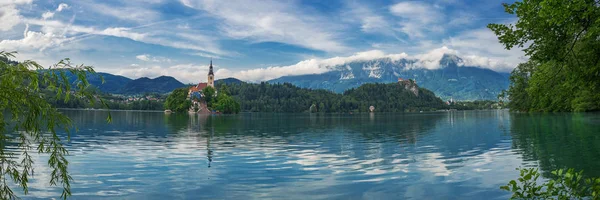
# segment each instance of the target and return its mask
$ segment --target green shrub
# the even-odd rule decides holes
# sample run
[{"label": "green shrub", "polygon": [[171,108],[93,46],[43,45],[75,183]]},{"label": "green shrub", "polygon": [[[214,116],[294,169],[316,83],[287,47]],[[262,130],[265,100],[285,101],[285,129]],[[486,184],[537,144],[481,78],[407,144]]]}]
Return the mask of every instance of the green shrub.
[{"label": "green shrub", "polygon": [[513,193],[511,199],[557,199],[561,200],[574,199],[600,199],[600,178],[583,178],[583,171],[575,172],[574,169],[563,170],[563,169],[552,171],[553,178],[541,183],[538,181],[540,174],[537,169],[533,168],[524,169],[520,168],[516,169],[520,171],[520,177],[516,180],[518,181],[512,180],[506,185],[499,188]]}]

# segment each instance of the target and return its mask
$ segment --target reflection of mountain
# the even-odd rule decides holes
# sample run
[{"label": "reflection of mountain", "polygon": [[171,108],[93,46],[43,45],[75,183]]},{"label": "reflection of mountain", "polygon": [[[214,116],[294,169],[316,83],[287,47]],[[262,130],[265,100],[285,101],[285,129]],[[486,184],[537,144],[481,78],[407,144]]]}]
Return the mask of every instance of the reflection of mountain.
[{"label": "reflection of mountain", "polygon": [[540,168],[548,175],[550,171],[562,168],[574,168],[577,170],[583,170],[588,175],[596,177],[600,176],[600,134],[600,116],[596,113],[586,113],[566,114],[562,113],[560,114],[513,114],[511,122],[513,142],[513,148],[518,150],[523,156],[523,160],[530,160],[539,161]]}]

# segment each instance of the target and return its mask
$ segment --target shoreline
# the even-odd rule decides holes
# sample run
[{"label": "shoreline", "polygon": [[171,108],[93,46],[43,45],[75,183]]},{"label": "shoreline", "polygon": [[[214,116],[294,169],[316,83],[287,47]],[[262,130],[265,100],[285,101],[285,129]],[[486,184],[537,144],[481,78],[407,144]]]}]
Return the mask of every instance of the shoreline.
[{"label": "shoreline", "polygon": [[56,108],[59,110],[70,110],[87,111],[128,111],[145,112],[163,112],[165,111],[157,110],[128,110],[110,109],[101,109],[83,108]]}]

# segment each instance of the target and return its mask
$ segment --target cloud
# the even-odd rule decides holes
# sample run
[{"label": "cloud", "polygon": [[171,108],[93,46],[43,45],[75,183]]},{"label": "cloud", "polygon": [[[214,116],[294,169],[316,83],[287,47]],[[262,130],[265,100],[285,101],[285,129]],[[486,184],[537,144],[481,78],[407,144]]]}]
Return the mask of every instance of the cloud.
[{"label": "cloud", "polygon": [[277,66],[245,70],[230,74],[233,75],[232,76],[245,81],[266,81],[284,76],[288,76],[310,74],[319,74],[334,70],[332,67],[358,61],[365,61],[384,58],[389,58],[393,60],[397,60],[408,57],[405,53],[399,54],[385,54],[383,51],[375,50],[360,52],[347,57],[336,57],[325,59],[311,59],[305,60],[293,65],[287,66]]},{"label": "cloud", "polygon": [[389,9],[392,14],[401,18],[401,21],[397,23],[400,25],[400,30],[412,38],[421,38],[425,37],[427,32],[443,32],[443,29],[439,23],[443,21],[444,16],[441,10],[431,5],[418,1],[405,1],[407,2],[402,2],[392,5]]},{"label": "cloud", "polygon": [[68,4],[64,3],[60,3],[56,10],[58,12],[60,12],[66,9],[69,9],[70,8]]},{"label": "cloud", "polygon": [[335,70],[334,66],[338,66],[360,61],[366,61],[386,58],[395,61],[405,59],[415,61],[409,68],[415,68],[438,69],[442,67],[439,63],[442,58],[445,54],[455,55],[461,58],[463,62],[457,63],[461,66],[471,66],[485,68],[503,72],[516,66],[512,64],[504,62],[500,59],[489,58],[477,55],[463,54],[456,50],[445,47],[434,49],[424,53],[411,56],[405,53],[395,54],[388,54],[379,50],[375,50],[360,52],[350,56],[344,57],[336,57],[325,59],[311,59],[305,60],[293,65],[285,66],[278,66],[245,70],[237,72],[225,71],[226,74],[242,80],[254,82],[257,81],[265,81],[270,80],[284,76],[288,76],[310,74],[319,74]]},{"label": "cloud", "polygon": [[142,55],[138,55],[137,54],[136,59],[144,61],[150,61],[150,56],[146,54]]},{"label": "cloud", "polygon": [[160,13],[153,9],[149,8],[149,4],[144,2],[130,1],[121,1],[121,5],[113,6],[101,3],[79,1],[78,4],[81,5],[88,10],[96,14],[110,17],[128,22],[132,22],[141,23],[146,22],[148,23],[157,21],[161,19]]},{"label": "cloud", "polygon": [[185,49],[194,50],[217,55],[226,55],[235,54],[227,51],[221,50],[218,44],[215,44],[215,39],[196,32],[184,32],[178,31],[174,32],[167,28],[143,27],[146,29],[137,29],[125,27],[110,27],[102,29],[99,29],[95,27],[67,24],[60,21],[54,20],[25,19],[25,22],[29,24],[41,26],[43,32],[40,32],[40,34],[50,33],[60,35],[66,33],[73,36],[71,41],[76,42],[81,39],[87,39],[93,35],[110,36],[130,39],[135,41],[149,44],[153,44],[181,49]]},{"label": "cloud", "polygon": [[33,50],[42,51],[48,48],[60,45],[66,41],[71,40],[63,36],[52,33],[46,33],[31,31],[29,31],[29,25],[27,25],[25,30],[23,33],[23,38],[16,40],[4,40],[0,41],[0,49],[5,50]]},{"label": "cloud", "polygon": [[0,1],[0,6],[12,5],[27,4],[31,4],[33,0],[2,0],[4,1]]},{"label": "cloud", "polygon": [[207,58],[220,59],[222,59],[222,57],[216,55],[208,54],[200,52],[195,52],[197,53],[193,53],[190,55],[194,55]]},{"label": "cloud", "polygon": [[141,54],[143,55],[138,55],[137,54],[136,59],[149,62],[171,62],[171,59],[163,57],[155,57],[148,54]]},{"label": "cloud", "polygon": [[[52,18],[54,16],[55,12],[47,11],[42,14],[42,19],[44,19],[44,20]],[[60,12],[69,8],[69,5],[64,3],[63,3],[59,4],[59,5],[55,11],[58,12]]]},{"label": "cloud", "polygon": [[333,30],[337,25],[328,22],[328,20],[315,15],[302,11],[302,8],[282,1],[267,0],[261,1],[246,1],[242,0],[234,1],[184,0],[180,0],[182,4],[192,8],[199,9],[209,13],[222,21],[220,28],[227,36],[236,39],[247,39],[256,42],[267,42],[265,41],[277,42],[295,45],[311,49],[329,52],[342,52],[350,49],[339,41],[341,37]]},{"label": "cloud", "polygon": [[7,4],[9,5],[4,5],[0,6],[0,31],[6,31],[10,30],[15,26],[21,23],[21,20],[22,16],[20,16],[19,12],[16,8],[14,4]]},{"label": "cloud", "polygon": [[358,22],[362,25],[360,27],[362,32],[369,33],[379,33],[388,34],[393,30],[387,19],[383,15],[378,15],[376,11],[368,7],[368,5],[362,4],[355,1],[347,1],[345,10],[342,14],[342,17],[347,20],[353,22]]},{"label": "cloud", "polygon": [[[525,61],[525,55],[521,48],[516,48],[509,50],[504,49],[504,46],[498,42],[497,36],[490,30],[486,28],[482,28],[480,29],[470,30],[462,32],[453,37],[444,40],[443,44],[457,50],[466,55],[465,57],[470,57],[469,59],[470,65],[482,66],[497,71],[509,72],[518,64]],[[473,57],[468,55],[485,55],[485,57]]]},{"label": "cloud", "polygon": [[46,12],[42,14],[42,19],[48,19],[53,17],[54,16],[54,12],[46,11],[48,12]]}]

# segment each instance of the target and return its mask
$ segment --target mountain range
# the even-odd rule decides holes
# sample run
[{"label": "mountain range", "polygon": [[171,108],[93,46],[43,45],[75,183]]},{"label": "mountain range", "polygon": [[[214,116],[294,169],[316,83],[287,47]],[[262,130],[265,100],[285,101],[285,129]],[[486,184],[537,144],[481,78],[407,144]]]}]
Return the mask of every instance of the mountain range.
[{"label": "mountain range", "polygon": [[[290,83],[299,87],[313,89],[324,89],[340,93],[350,89],[358,87],[366,83],[386,83],[397,82],[398,78],[414,80],[418,85],[431,91],[437,96],[445,100],[452,98],[456,100],[495,100],[501,91],[508,88],[509,82],[508,78],[509,74],[495,71],[477,66],[467,66],[461,58],[455,55],[447,54],[440,59],[438,68],[430,69],[415,66],[420,60],[406,58],[398,59],[385,58],[362,61],[355,61],[335,66],[328,66],[330,71],[320,74],[312,74],[292,76],[285,76],[268,81],[270,83]],[[144,77],[136,79],[132,79],[122,76],[105,73],[97,73],[97,75],[88,75],[89,82],[97,87],[102,92],[118,94],[168,93],[177,88],[187,86],[171,76],[161,76],[153,79]],[[234,78],[226,78],[216,81],[216,84],[223,83],[229,84],[243,82]],[[107,84],[102,84],[98,75],[102,76]],[[76,77],[70,76],[70,80],[74,81]]]},{"label": "mountain range", "polygon": [[[136,79],[131,79],[123,76],[107,73],[99,72],[95,74],[88,74],[87,79],[89,83],[97,88],[102,92],[114,94],[129,94],[160,93],[162,94],[171,92],[175,89],[187,86],[171,76],[163,76],[152,78],[143,77]],[[226,78],[217,80],[215,84],[225,83],[223,84],[233,84],[240,83],[243,81],[233,78]],[[68,72],[66,74],[70,82],[75,82],[77,78]],[[104,80],[104,85],[102,82],[101,76]]]},{"label": "mountain range", "polygon": [[[172,91],[177,88],[185,87],[185,84],[184,84],[172,77],[168,76],[161,76],[153,79],[145,77],[136,79],[132,79],[122,76],[99,72],[95,74],[88,74],[87,79],[89,83],[97,88],[102,92],[114,94],[133,94],[156,93],[167,93]],[[66,75],[71,82],[75,82],[77,78],[67,71]],[[104,85],[102,82],[101,76],[104,80]]]},{"label": "mountain range", "polygon": [[399,78],[415,80],[420,87],[426,88],[432,91],[439,97],[446,100],[452,98],[458,100],[494,100],[501,91],[508,88],[509,82],[508,78],[509,74],[494,71],[476,66],[466,66],[461,58],[455,55],[445,54],[439,61],[439,68],[433,69],[428,69],[421,67],[414,67],[420,60],[403,58],[394,60],[390,58],[384,58],[365,61],[357,61],[335,66],[331,66],[331,71],[320,74],[313,74],[293,76],[286,76],[267,81],[271,83],[290,83],[303,88],[324,89],[340,93],[352,88],[356,88],[365,83],[386,83],[397,82]]}]

